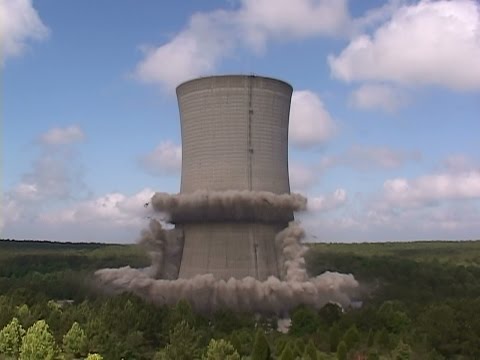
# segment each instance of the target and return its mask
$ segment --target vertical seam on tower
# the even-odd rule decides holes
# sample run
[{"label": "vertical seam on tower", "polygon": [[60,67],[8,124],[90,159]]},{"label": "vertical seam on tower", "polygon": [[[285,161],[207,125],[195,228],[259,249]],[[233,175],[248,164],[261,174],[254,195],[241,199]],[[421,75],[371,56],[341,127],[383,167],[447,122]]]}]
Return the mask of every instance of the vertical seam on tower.
[{"label": "vertical seam on tower", "polygon": [[247,136],[248,136],[247,140],[248,144],[248,190],[252,191],[252,159],[253,155],[252,134],[253,107],[252,102],[252,85],[253,75],[248,77],[248,132]]},{"label": "vertical seam on tower", "polygon": [[[252,191],[253,187],[252,180],[252,169],[253,155],[252,132],[253,110],[252,98],[253,86],[253,81],[254,75],[250,75],[248,78],[248,135],[247,133],[248,138],[247,143],[248,141],[248,190]],[[258,246],[253,228],[255,224],[250,224],[250,228],[249,232],[250,236],[253,241],[254,251],[255,273],[255,277],[259,280],[258,258],[257,249],[258,251]]]}]

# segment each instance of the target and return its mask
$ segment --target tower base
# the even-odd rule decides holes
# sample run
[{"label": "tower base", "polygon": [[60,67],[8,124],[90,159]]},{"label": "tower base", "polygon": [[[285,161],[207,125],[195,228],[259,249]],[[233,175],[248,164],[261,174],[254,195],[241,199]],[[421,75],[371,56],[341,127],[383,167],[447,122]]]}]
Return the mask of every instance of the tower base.
[{"label": "tower base", "polygon": [[264,280],[271,276],[279,277],[282,263],[279,253],[275,245],[275,235],[284,228],[287,224],[277,224],[221,222],[219,223],[201,223],[177,224],[184,232],[184,244],[182,260],[180,267],[179,278],[191,278],[199,274],[211,273],[218,279],[227,280],[232,277],[239,279],[250,276],[260,280]]}]

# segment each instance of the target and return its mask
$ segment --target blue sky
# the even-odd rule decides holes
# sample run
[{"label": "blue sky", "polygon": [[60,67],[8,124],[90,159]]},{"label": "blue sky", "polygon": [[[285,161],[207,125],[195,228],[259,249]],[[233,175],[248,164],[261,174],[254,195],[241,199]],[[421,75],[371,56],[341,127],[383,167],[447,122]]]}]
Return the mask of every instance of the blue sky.
[{"label": "blue sky", "polygon": [[480,239],[480,51],[480,5],[474,1],[423,1],[255,0],[162,2],[158,1],[59,1],[0,0],[0,27],[2,42],[3,195],[0,227],[3,238],[87,241],[132,242],[147,223],[148,210],[142,207],[154,191],[178,192],[181,158],[178,110],[174,91],[176,84],[193,77],[227,73],[258,74],[284,79],[294,87],[290,126],[290,173],[292,189],[308,196],[310,210],[298,216],[307,229],[309,241],[378,241],[432,239]]}]

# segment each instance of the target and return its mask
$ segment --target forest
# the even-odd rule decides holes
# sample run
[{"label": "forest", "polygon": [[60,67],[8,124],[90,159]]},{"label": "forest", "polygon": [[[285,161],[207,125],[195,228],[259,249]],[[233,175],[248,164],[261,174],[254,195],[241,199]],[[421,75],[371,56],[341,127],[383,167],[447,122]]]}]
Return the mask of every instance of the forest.
[{"label": "forest", "polygon": [[306,260],[309,274],[317,275],[327,270],[354,274],[361,284],[361,292],[353,308],[343,309],[331,302],[318,311],[302,306],[291,312],[288,333],[284,327],[285,320],[253,314],[236,313],[221,308],[210,314],[195,313],[187,302],[181,300],[174,306],[157,306],[131,294],[113,295],[99,288],[93,277],[94,270],[121,266],[144,267],[150,263],[143,249],[135,245],[112,245],[93,243],[57,243],[53,242],[0,240],[0,359],[180,359],[260,359],[370,359],[480,359],[480,241],[341,244],[311,244]]}]

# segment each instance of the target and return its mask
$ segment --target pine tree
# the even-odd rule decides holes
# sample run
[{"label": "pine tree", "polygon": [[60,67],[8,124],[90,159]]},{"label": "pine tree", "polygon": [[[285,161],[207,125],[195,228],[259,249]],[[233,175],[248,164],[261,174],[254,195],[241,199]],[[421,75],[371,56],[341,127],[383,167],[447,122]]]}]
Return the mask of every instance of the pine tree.
[{"label": "pine tree", "polygon": [[337,359],[340,360],[346,360],[347,358],[347,351],[348,353],[347,347],[344,341],[341,341],[338,346],[337,351]]},{"label": "pine tree", "polygon": [[64,335],[63,340],[63,349],[66,354],[73,357],[78,357],[84,354],[86,350],[87,344],[87,338],[84,331],[77,322],[73,322],[72,326],[68,332]]},{"label": "pine tree", "polygon": [[88,354],[87,358],[84,360],[103,360],[103,358],[100,354],[94,353],[92,354]]},{"label": "pine tree", "polygon": [[410,360],[411,358],[411,347],[407,344],[406,344],[402,341],[400,341],[394,351],[394,359],[397,360]]},{"label": "pine tree", "polygon": [[258,329],[256,333],[255,339],[251,356],[251,360],[265,360],[270,359],[270,350],[269,345],[264,332],[262,329]]},{"label": "pine tree", "polygon": [[352,325],[347,331],[344,336],[343,339],[346,345],[348,350],[351,350],[358,342],[360,338],[359,332],[358,331],[355,325]]},{"label": "pine tree", "polygon": [[206,354],[203,356],[203,360],[240,360],[240,356],[231,343],[227,341],[222,339],[218,340],[212,339],[209,344],[207,350]]},{"label": "pine tree", "polygon": [[305,348],[304,352],[303,357],[308,360],[317,360],[317,350],[312,340],[310,339]]},{"label": "pine tree", "polygon": [[367,360],[379,360],[380,358],[377,351],[373,350],[370,350],[368,353],[368,355]]},{"label": "pine tree", "polygon": [[158,357],[162,356],[166,359],[177,360],[183,360],[196,359],[200,357],[199,341],[200,339],[199,333],[185,321],[180,321],[170,333],[169,338],[169,344],[157,355]]},{"label": "pine tree", "polygon": [[330,351],[334,352],[335,351],[337,350],[339,342],[340,342],[340,330],[337,324],[335,324],[330,328],[329,337]]},{"label": "pine tree", "polygon": [[374,344],[375,339],[374,336],[374,331],[371,329],[370,328],[368,336],[367,345],[369,348],[373,346]]},{"label": "pine tree", "polygon": [[4,355],[8,357],[18,358],[21,346],[22,338],[25,334],[25,331],[19,322],[17,318],[14,317],[11,322],[4,327],[0,332],[0,354]]},{"label": "pine tree", "polygon": [[20,350],[20,360],[52,360],[56,358],[57,350],[54,338],[49,329],[47,323],[43,320],[39,320],[32,325],[27,331],[25,336],[23,338]]},{"label": "pine tree", "polygon": [[284,348],[279,358],[277,359],[282,360],[295,360],[296,357],[295,356],[291,348],[291,343],[287,343],[284,347]]}]

